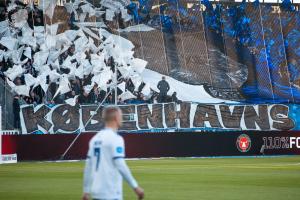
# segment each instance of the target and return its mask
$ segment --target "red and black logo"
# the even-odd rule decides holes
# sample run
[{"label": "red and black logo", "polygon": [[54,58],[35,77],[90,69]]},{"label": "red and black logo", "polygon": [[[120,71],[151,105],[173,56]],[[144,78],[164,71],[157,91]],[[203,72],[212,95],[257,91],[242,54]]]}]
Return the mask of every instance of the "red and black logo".
[{"label": "red and black logo", "polygon": [[236,144],[237,147],[240,152],[248,152],[250,150],[251,146],[251,140],[249,136],[245,134],[241,134],[237,139]]}]

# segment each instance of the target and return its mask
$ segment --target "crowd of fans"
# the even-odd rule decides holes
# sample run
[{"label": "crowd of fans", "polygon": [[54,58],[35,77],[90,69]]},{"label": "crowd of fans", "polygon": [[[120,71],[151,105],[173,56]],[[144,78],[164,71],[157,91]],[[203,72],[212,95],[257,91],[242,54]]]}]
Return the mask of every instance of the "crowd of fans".
[{"label": "crowd of fans", "polygon": [[[35,105],[42,104],[62,104],[66,103],[65,99],[76,98],[76,105],[91,104],[115,104],[115,96],[119,96],[123,91],[117,87],[117,95],[115,95],[115,88],[99,88],[96,84],[89,93],[85,91],[84,86],[91,84],[91,80],[92,76],[84,76],[83,80],[77,77],[73,80],[70,81],[70,85],[71,91],[64,94],[60,94],[53,98],[58,88],[58,84],[53,82],[49,84],[49,87],[46,93],[43,90],[40,85],[30,90],[29,96],[14,94],[13,107],[15,119],[14,120],[14,124],[15,128],[19,128],[20,120],[19,115],[21,105],[31,104]],[[155,103],[159,103],[174,102],[179,103],[181,102],[177,97],[176,91],[170,96],[167,94],[170,89],[170,87],[165,77],[163,76],[161,81],[159,81],[157,86],[159,93],[151,89],[150,95],[143,95],[142,91],[146,84],[142,82],[138,88],[135,87],[131,79],[124,79],[120,78],[119,83],[125,82],[125,90],[131,92],[135,97],[130,99],[122,100],[121,98],[117,99],[117,104],[132,104]],[[25,81],[23,76],[17,77],[14,81],[14,85],[23,85]],[[30,60],[25,64],[29,67],[27,69],[35,76],[35,71]],[[0,68],[1,70],[7,68],[7,65],[11,65],[9,61],[7,62],[1,62]],[[2,73],[1,77],[5,80],[5,77]],[[118,78],[120,75],[118,72]],[[3,46],[0,48],[4,48]]]},{"label": "crowd of fans", "polygon": [[[46,93],[40,85],[35,87],[31,86],[30,91],[28,96],[21,95],[14,93],[13,106],[13,110],[15,118],[14,123],[15,128],[20,128],[20,123],[19,114],[21,105],[30,104],[36,105],[41,104],[62,104],[67,103],[66,100],[72,98],[74,99],[76,105],[89,104],[134,104],[149,103],[180,102],[177,97],[175,92],[170,96],[167,95],[170,87],[164,76],[157,86],[159,92],[155,91],[151,89],[150,94],[146,95],[142,91],[146,84],[143,82],[137,87],[130,78],[123,78],[118,70],[117,75],[118,84],[125,83],[125,91],[123,91],[119,88],[111,87],[101,88],[95,83],[92,89],[86,90],[84,86],[92,85],[92,79],[93,75],[84,75],[82,79],[76,76],[69,84],[70,90],[69,92],[62,94],[55,95],[58,89],[59,84],[55,82],[51,82],[48,75],[47,80],[48,88]],[[27,23],[32,28],[35,26],[44,26],[43,14],[39,9],[35,8],[36,9],[28,9],[28,18]],[[7,59],[3,58],[0,63],[0,77],[4,80],[8,78],[3,73],[14,66],[14,62],[9,58]],[[33,67],[33,58],[27,61],[22,67],[26,70],[25,74],[30,74],[34,77],[37,77],[39,72]],[[61,65],[67,57],[74,55],[75,47],[73,44],[69,49],[60,55],[58,59]],[[4,9],[0,10],[0,21],[6,20],[11,21],[11,16],[14,10],[8,12],[5,7]],[[17,86],[25,85],[25,79],[24,74],[10,81],[12,81]],[[133,97],[124,99],[119,98],[121,94],[127,91],[131,93]],[[107,61],[105,61],[107,66],[111,66],[111,70],[115,72],[114,62],[112,58]],[[62,68],[56,70],[61,74],[68,74],[70,69]],[[9,51],[6,47],[0,44],[0,50],[5,51]],[[32,53],[32,55],[36,52],[40,50],[38,46]],[[22,55],[21,60],[25,60],[25,55]],[[73,23],[71,18],[69,23]],[[23,8],[25,6],[18,4]],[[116,91],[118,95],[114,95]],[[89,57],[88,52],[86,57]],[[115,99],[116,96],[119,99]]]},{"label": "crowd of fans", "polygon": [[[20,121],[19,114],[21,105],[31,104],[36,105],[44,103],[47,104],[65,104],[65,99],[72,98],[78,96],[76,103],[77,105],[90,104],[115,104],[115,90],[111,91],[101,89],[96,86],[92,89],[90,93],[85,92],[82,85],[85,82],[91,81],[89,77],[84,78],[86,79],[82,79],[77,78],[71,82],[71,86],[72,90],[65,94],[59,95],[52,100],[52,95],[55,93],[57,85],[55,83],[51,83],[47,92],[45,94],[41,88],[37,88],[31,91],[29,96],[15,95],[13,101],[14,117],[14,127],[19,129],[20,125]],[[170,89],[170,87],[164,76],[163,76],[161,81],[159,81],[157,87],[159,90],[158,94],[152,90],[151,95],[147,96],[143,95],[141,91],[146,84],[142,83],[136,92],[134,86],[130,79],[128,80],[124,80],[126,84],[126,89],[136,95],[137,98],[128,99],[124,101],[120,99],[116,100],[118,104],[131,104],[154,103],[164,103],[169,102],[182,103],[177,97],[176,91],[170,96],[167,94]],[[22,81],[22,77],[16,79],[15,83],[20,85]],[[118,94],[119,93],[123,92],[119,89],[117,89]]]},{"label": "crowd of fans", "polygon": [[[46,94],[40,86],[33,88],[32,86],[30,91],[29,96],[26,96],[15,94],[15,100],[17,99],[19,105],[28,104],[32,104],[36,105],[41,104],[61,104],[65,103],[65,100],[71,98],[78,96],[76,103],[81,104],[96,104],[100,103],[109,104],[115,104],[115,88],[100,88],[95,84],[91,91],[88,94],[84,88],[85,85],[90,85],[92,76],[88,75],[81,79],[77,77],[73,80],[70,81],[70,87],[71,91],[67,93],[58,95],[54,97],[58,87],[58,84],[54,82],[50,83]],[[145,96],[142,92],[145,85],[143,81],[137,89],[136,88],[131,80],[132,79],[124,79],[120,78],[119,83],[125,82],[125,90],[131,92],[137,98],[132,98],[125,100],[117,99],[117,104],[136,103],[158,103],[171,102],[173,101],[178,102],[178,100],[175,92],[170,96],[166,95],[170,89],[170,87],[164,76],[163,76],[161,81],[158,83],[157,87],[161,92],[157,92],[151,89],[150,95]],[[1,73],[0,75],[3,80],[6,78],[3,73],[5,71],[9,68],[10,64],[9,59],[7,62],[5,61],[0,62],[0,67]],[[26,64],[28,71],[35,77],[37,72],[36,72],[30,60]],[[22,77],[18,77],[13,81],[16,86],[23,85],[25,84],[24,76],[20,76]],[[123,91],[117,87],[117,96],[119,96]],[[0,49],[6,49],[1,44]],[[118,78],[120,75],[118,72]]]}]

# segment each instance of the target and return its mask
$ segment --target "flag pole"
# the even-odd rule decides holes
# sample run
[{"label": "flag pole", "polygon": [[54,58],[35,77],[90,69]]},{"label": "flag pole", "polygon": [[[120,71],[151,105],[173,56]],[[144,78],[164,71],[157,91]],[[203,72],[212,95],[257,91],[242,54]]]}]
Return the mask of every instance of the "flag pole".
[{"label": "flag pole", "polygon": [[115,89],[115,93],[114,96],[115,94],[114,100],[115,98],[115,105],[119,104],[118,103],[118,101],[117,96],[118,98],[117,91],[117,85],[118,87],[117,80],[117,68],[115,62],[114,64],[114,84],[115,82],[114,86],[115,85],[114,91]]}]

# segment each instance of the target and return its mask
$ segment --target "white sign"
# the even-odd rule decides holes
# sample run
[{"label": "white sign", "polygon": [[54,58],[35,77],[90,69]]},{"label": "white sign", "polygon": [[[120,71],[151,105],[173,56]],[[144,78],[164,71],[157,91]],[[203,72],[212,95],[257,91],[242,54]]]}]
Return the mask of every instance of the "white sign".
[{"label": "white sign", "polygon": [[17,163],[17,154],[8,154],[4,155],[1,155],[2,159],[0,160],[1,164],[4,164]]}]

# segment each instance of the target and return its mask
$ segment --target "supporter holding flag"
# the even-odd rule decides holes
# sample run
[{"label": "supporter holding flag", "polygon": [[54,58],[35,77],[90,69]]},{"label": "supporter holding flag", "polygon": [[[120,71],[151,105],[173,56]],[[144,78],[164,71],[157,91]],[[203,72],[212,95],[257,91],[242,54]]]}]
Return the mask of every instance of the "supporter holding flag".
[{"label": "supporter holding flag", "polygon": [[160,80],[157,86],[157,87],[160,91],[158,98],[158,102],[160,103],[164,103],[167,102],[167,94],[170,89],[169,83],[166,80],[165,76],[163,76],[161,82]]}]

